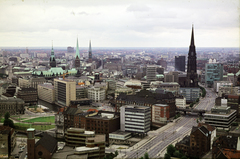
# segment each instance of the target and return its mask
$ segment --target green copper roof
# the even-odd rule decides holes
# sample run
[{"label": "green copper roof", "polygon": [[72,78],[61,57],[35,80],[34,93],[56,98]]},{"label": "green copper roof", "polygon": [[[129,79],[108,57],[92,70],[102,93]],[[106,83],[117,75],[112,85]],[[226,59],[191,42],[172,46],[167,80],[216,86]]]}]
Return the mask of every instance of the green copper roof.
[{"label": "green copper roof", "polygon": [[80,58],[79,50],[78,41],[78,37],[77,40],[76,53],[75,58],[78,56]]},{"label": "green copper roof", "polygon": [[53,43],[52,45],[51,56],[51,58],[50,56],[52,62],[53,58],[55,58],[53,47]]}]

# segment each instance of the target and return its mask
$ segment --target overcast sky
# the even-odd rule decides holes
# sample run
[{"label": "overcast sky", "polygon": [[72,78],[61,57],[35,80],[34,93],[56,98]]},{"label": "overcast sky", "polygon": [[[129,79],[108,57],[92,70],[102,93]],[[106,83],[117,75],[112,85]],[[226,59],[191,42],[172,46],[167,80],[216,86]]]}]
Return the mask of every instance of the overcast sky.
[{"label": "overcast sky", "polygon": [[192,24],[194,24],[195,38],[195,43],[196,47],[239,47],[239,0],[143,0],[61,0],[0,0],[0,47],[25,47],[42,46],[51,47],[52,43],[56,47],[76,46],[76,40],[78,35],[79,47],[87,47],[90,39],[92,42],[92,47],[188,47],[190,43],[191,31]]}]

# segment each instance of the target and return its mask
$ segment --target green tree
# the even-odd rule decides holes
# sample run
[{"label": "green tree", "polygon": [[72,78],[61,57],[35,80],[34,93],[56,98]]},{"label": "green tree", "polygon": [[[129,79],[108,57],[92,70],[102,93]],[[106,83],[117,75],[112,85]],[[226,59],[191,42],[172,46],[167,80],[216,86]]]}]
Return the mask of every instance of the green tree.
[{"label": "green tree", "polygon": [[170,154],[166,153],[165,152],[164,159],[171,159],[171,158]]},{"label": "green tree", "polygon": [[149,156],[147,152],[144,154],[144,159],[149,159]]},{"label": "green tree", "polygon": [[4,124],[4,126],[8,126],[12,128],[14,128],[14,124],[12,120],[10,119],[5,119],[4,122],[3,126]]},{"label": "green tree", "polygon": [[182,156],[182,154],[178,151],[176,150],[173,154],[174,157],[181,158]]},{"label": "green tree", "polygon": [[185,155],[180,158],[182,159],[188,159]]},{"label": "green tree", "polygon": [[115,152],[115,157],[119,155],[117,154],[119,154],[117,150]]},{"label": "green tree", "polygon": [[171,143],[167,148],[167,153],[171,156],[173,156],[173,154],[176,150],[176,149]]},{"label": "green tree", "polygon": [[5,117],[3,126],[4,124],[4,126],[8,126],[14,128],[14,124],[12,120],[8,118],[10,118],[10,115],[8,111],[7,113],[5,113],[4,117]]},{"label": "green tree", "polygon": [[142,157],[144,156],[140,157],[140,159],[145,159]]},{"label": "green tree", "polygon": [[9,112],[6,112],[4,116],[5,118],[5,120],[10,118],[10,116]]}]

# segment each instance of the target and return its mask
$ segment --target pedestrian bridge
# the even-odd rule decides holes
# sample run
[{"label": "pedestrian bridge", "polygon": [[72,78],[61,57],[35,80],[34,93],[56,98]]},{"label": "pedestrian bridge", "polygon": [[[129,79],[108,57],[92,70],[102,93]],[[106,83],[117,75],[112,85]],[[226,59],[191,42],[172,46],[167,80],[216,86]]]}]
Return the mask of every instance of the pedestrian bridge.
[{"label": "pedestrian bridge", "polygon": [[203,113],[206,113],[206,110],[202,109],[197,109],[187,108],[189,109],[185,108],[176,108],[176,111],[180,111],[184,112],[185,115],[187,113],[185,112],[198,113],[201,117]]}]

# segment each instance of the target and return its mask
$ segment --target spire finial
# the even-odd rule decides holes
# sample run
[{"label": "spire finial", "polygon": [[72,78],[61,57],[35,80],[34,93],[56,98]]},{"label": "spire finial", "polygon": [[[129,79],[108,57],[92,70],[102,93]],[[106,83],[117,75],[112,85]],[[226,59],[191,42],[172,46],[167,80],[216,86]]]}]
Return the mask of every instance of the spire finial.
[{"label": "spire finial", "polygon": [[194,46],[194,25],[192,23],[192,30],[191,41],[190,45]]},{"label": "spire finial", "polygon": [[53,48],[53,39],[52,41],[52,50]]}]

